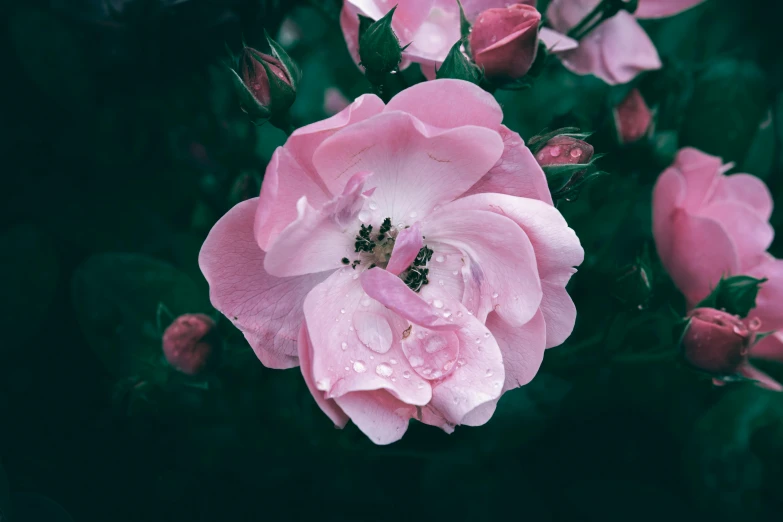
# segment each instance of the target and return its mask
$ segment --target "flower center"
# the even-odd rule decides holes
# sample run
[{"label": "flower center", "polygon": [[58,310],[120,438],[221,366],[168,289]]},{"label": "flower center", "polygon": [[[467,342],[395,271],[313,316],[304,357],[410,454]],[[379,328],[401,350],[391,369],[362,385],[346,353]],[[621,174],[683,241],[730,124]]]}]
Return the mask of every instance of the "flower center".
[{"label": "flower center", "polygon": [[[362,224],[358,233],[355,238],[354,246],[356,255],[354,259],[343,257],[340,261],[345,265],[350,265],[354,270],[361,265],[370,269],[375,267],[386,268],[391,257],[398,232],[391,224],[391,219],[387,217],[383,221],[378,230],[377,234],[373,233],[373,225]],[[402,272],[399,276],[412,291],[419,292],[423,286],[429,283],[427,266],[433,254],[433,250],[424,244],[417,256],[408,268]]]}]

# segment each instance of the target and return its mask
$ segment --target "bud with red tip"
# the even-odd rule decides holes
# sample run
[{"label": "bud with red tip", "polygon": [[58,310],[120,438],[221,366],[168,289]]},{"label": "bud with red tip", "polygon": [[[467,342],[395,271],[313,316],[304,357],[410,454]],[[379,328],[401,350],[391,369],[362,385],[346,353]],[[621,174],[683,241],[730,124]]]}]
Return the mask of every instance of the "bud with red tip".
[{"label": "bud with red tip", "polygon": [[585,164],[589,163],[593,156],[594,152],[593,146],[582,140],[567,134],[552,137],[536,154],[536,159],[540,166]]},{"label": "bud with red tip", "polygon": [[288,130],[288,111],[295,100],[300,73],[297,66],[280,45],[267,36],[271,54],[263,53],[253,48],[245,46],[236,60],[235,67],[231,70],[234,83],[240,99],[241,108],[248,114],[255,123],[270,121],[277,126]]},{"label": "bud with red tip", "polygon": [[581,132],[575,128],[563,128],[531,138],[528,144],[536,160],[545,172],[553,199],[564,199],[568,201],[575,199],[586,182],[591,181],[604,173],[596,170],[592,163],[602,155],[594,155],[593,146],[582,140],[590,134]]},{"label": "bud with red tip", "polygon": [[755,340],[756,331],[748,328],[738,317],[726,312],[711,308],[696,308],[689,313],[690,323],[682,338],[682,345],[685,358],[690,364],[699,369],[714,375],[732,375],[737,374],[747,361],[749,350]]},{"label": "bud with red tip", "polygon": [[613,112],[618,141],[623,144],[632,143],[638,141],[648,134],[650,130],[652,122],[652,114],[645,101],[638,89],[632,89],[620,104],[615,107]]},{"label": "bud with red tip", "polygon": [[491,80],[515,80],[527,74],[536,59],[538,48],[538,30],[541,16],[534,6],[522,4],[515,4],[504,8],[487,9],[478,15],[469,37],[470,47],[476,64],[484,69],[485,76]]},{"label": "bud with red tip", "polygon": [[187,375],[194,376],[200,375],[213,366],[219,356],[220,340],[215,328],[215,323],[209,316],[202,314],[184,314],[175,319],[166,329],[163,334],[162,343],[164,355],[169,364],[177,370]]}]

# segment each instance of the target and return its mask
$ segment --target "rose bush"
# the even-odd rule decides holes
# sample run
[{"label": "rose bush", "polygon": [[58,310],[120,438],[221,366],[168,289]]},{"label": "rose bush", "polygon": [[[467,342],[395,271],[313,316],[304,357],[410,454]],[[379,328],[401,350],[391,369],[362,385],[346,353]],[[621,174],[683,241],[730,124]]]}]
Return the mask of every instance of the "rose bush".
[{"label": "rose bush", "polygon": [[502,392],[528,383],[539,369],[545,349],[562,343],[573,330],[576,310],[564,287],[584,257],[580,242],[552,202],[543,172],[519,136],[502,125],[503,113],[494,98],[473,84],[456,80],[435,80],[402,91],[386,105],[374,95],[363,95],[335,117],[298,129],[274,155],[266,171],[260,197],[238,204],[213,227],[202,248],[198,262],[210,286],[211,302],[242,331],[263,364],[276,369],[299,366],[319,406],[340,427],[350,419],[377,444],[391,443],[403,436],[410,418],[451,431],[458,424],[478,425],[488,421]]}]

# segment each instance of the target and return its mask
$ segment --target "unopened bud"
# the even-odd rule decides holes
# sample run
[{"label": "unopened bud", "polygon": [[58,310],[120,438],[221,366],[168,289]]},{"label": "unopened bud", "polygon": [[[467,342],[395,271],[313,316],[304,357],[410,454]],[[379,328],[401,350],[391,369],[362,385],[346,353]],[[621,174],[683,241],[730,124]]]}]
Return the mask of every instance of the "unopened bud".
[{"label": "unopened bud", "polygon": [[684,357],[690,364],[699,369],[714,375],[732,375],[737,373],[747,360],[749,350],[755,339],[755,331],[749,328],[737,317],[726,312],[711,308],[696,308],[689,313],[690,323],[684,334],[682,341]]},{"label": "unopened bud", "polygon": [[538,26],[542,17],[536,8],[529,5],[517,4],[502,8],[488,9],[479,14],[470,34],[470,45],[476,64],[484,69],[484,74],[491,80],[515,80],[527,74],[536,58],[538,47]]},{"label": "unopened bud", "polygon": [[536,159],[540,166],[561,165],[586,164],[592,159],[594,152],[593,146],[582,140],[566,135],[560,135],[552,138],[536,153]]},{"label": "unopened bud", "polygon": [[215,329],[215,323],[209,316],[202,314],[186,314],[178,317],[166,328],[162,339],[163,351],[166,359],[171,366],[182,373],[192,376],[196,376],[203,373],[213,365],[219,356],[220,339]]},{"label": "unopened bud", "polygon": [[397,71],[402,58],[402,48],[398,39],[392,28],[392,21],[396,7],[394,7],[384,16],[376,21],[360,16],[359,53],[362,65],[371,81],[385,74]]},{"label": "unopened bud", "polygon": [[650,129],[652,121],[652,114],[645,101],[638,89],[632,89],[621,103],[616,106],[613,111],[616,131],[619,142],[624,144],[636,142],[645,136]]}]

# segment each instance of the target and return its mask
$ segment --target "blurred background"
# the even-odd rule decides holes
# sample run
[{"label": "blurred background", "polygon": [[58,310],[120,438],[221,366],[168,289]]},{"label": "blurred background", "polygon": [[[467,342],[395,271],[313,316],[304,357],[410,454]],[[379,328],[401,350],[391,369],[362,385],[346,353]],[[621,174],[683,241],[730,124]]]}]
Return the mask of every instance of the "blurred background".
[{"label": "blurred background", "polygon": [[[772,2],[713,0],[673,18],[644,23],[666,66],[628,86],[609,87],[593,77],[576,77],[553,61],[529,90],[497,92],[507,125],[527,139],[547,128],[573,125],[594,133],[590,139],[607,174],[560,208],[581,239],[588,257],[569,287],[579,310],[576,332],[566,344],[549,352],[534,382],[504,395],[494,419],[481,428],[459,427],[452,436],[414,422],[402,442],[377,448],[352,425],[337,431],[315,405],[297,369],[275,372],[262,367],[240,335],[209,306],[207,286],[197,266],[198,249],[215,221],[237,202],[257,195],[267,161],[286,135],[270,125],[255,127],[240,110],[225,67],[230,50],[262,42],[265,28],[299,64],[304,74],[291,116],[296,127],[327,117],[370,87],[350,58],[338,24],[340,0],[7,0],[0,4],[2,82],[0,104],[2,179],[0,191],[0,521],[234,521],[281,520],[360,521],[415,519],[567,521],[648,520],[768,520],[783,513],[783,396],[743,383],[721,387],[669,357],[677,314],[685,304],[654,259],[652,295],[634,296],[608,291],[647,248],[651,253],[650,196],[652,184],[680,146],[693,145],[766,180],[777,200],[783,202],[783,42]],[[173,315],[201,312],[217,319],[222,345],[219,362],[209,374],[190,378],[168,367],[161,352],[161,333]],[[620,145],[611,111],[636,86],[655,113],[655,129],[639,143]],[[423,80],[415,65],[403,73],[409,83]],[[771,218],[778,231],[783,225],[783,204]],[[783,258],[783,240],[777,239],[770,252]],[[763,366],[772,376],[783,377],[781,367]]]}]

